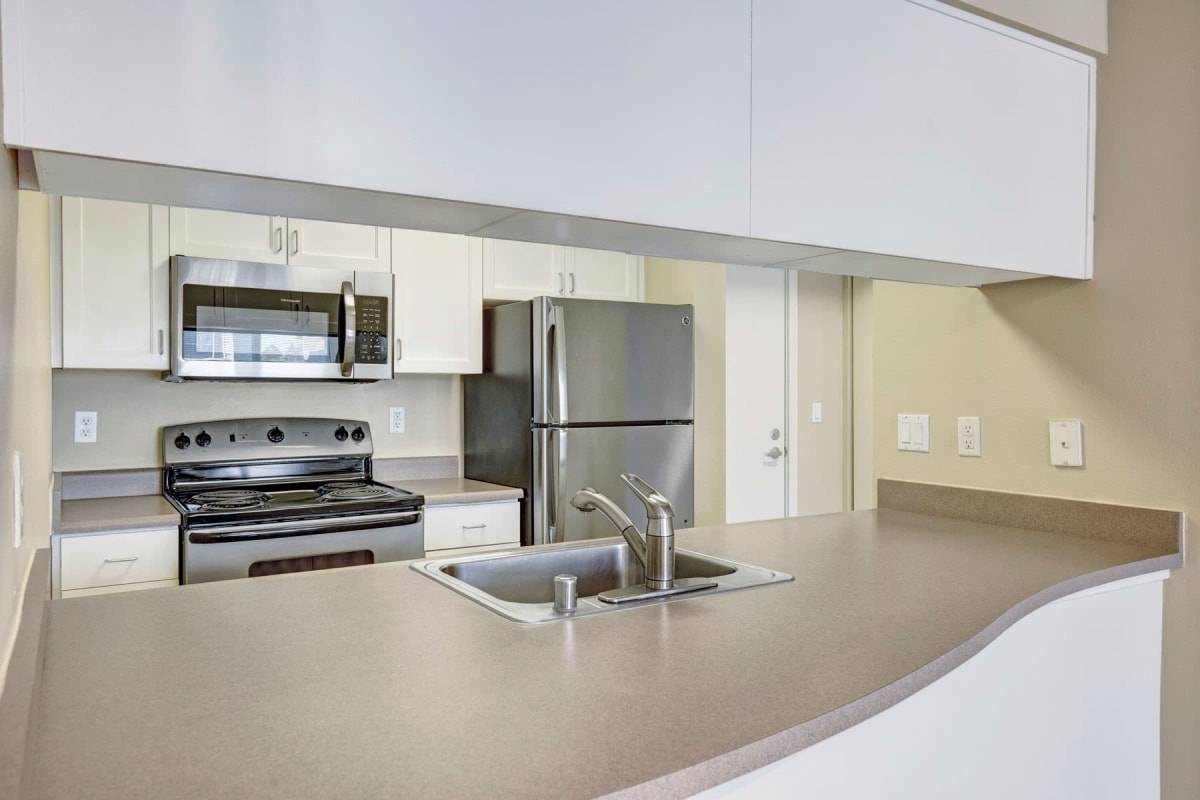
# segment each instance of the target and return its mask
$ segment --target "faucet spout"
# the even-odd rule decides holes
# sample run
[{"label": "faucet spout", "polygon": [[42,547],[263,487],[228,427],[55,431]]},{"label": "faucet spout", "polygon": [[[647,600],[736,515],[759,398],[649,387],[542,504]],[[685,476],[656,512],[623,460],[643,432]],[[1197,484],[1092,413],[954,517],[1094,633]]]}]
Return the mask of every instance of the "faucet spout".
[{"label": "faucet spout", "polygon": [[645,541],[641,533],[621,508],[606,496],[589,487],[576,492],[570,503],[576,508],[585,512],[599,510],[617,529],[625,539],[635,557],[645,571],[647,567],[647,553]]},{"label": "faucet spout", "polygon": [[671,590],[674,586],[674,510],[668,499],[640,477],[626,472],[619,477],[647,509],[648,526],[646,533],[642,534],[623,511],[613,501],[593,489],[586,488],[576,493],[571,502],[573,506],[583,511],[600,510],[624,536],[635,556],[642,565],[646,578],[645,585],[648,590]]}]

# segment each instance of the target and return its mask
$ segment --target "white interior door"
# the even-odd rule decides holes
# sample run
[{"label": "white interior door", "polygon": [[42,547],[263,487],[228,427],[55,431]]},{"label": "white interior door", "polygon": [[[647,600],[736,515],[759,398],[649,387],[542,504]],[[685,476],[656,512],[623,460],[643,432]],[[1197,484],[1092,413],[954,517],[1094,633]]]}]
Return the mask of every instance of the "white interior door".
[{"label": "white interior door", "polygon": [[739,522],[788,516],[788,380],[787,365],[788,309],[787,276],[786,270],[728,265],[726,273],[726,522]]}]

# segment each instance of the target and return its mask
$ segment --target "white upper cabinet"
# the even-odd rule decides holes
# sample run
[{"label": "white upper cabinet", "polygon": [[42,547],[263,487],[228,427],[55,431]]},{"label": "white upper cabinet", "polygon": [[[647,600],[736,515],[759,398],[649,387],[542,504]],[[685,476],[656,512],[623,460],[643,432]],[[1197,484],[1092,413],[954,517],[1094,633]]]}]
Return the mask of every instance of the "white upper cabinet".
[{"label": "white upper cabinet", "polygon": [[393,366],[396,373],[479,373],[482,365],[482,240],[462,235],[395,229],[391,231],[392,269],[395,276],[395,336]]},{"label": "white upper cabinet", "polygon": [[169,281],[168,214],[167,207],[91,199],[63,198],[61,211],[62,257],[62,367],[77,368],[166,370],[168,366]]},{"label": "white upper cabinet", "polygon": [[484,239],[483,246],[484,295],[489,299],[520,301],[542,295],[561,295],[565,290],[565,268],[567,248],[560,246],[496,239]]},{"label": "white upper cabinet", "polygon": [[519,301],[542,295],[548,295],[589,299],[640,301],[642,297],[642,257],[616,252],[502,240],[484,239],[483,244],[484,295],[486,299]]},{"label": "white upper cabinet", "polygon": [[288,262],[285,244],[287,221],[284,217],[266,216],[187,208],[170,208],[170,237],[172,254],[195,257],[283,264]]},{"label": "white upper cabinet", "polygon": [[171,254],[197,257],[383,272],[390,271],[390,229],[369,226],[186,208],[172,208],[170,212]]},{"label": "white upper cabinet", "polygon": [[390,228],[307,220],[288,219],[288,263],[297,266],[352,268],[356,270],[388,272],[391,265]]},{"label": "white upper cabinet", "polygon": [[639,256],[619,252],[580,248],[568,248],[566,260],[566,297],[618,300],[642,300],[641,278],[642,274],[642,264]]},{"label": "white upper cabinet", "polygon": [[754,0],[753,62],[752,235],[757,238],[809,243],[841,249],[1081,278],[1091,275],[1091,155],[1093,59],[938,4],[892,0]]}]

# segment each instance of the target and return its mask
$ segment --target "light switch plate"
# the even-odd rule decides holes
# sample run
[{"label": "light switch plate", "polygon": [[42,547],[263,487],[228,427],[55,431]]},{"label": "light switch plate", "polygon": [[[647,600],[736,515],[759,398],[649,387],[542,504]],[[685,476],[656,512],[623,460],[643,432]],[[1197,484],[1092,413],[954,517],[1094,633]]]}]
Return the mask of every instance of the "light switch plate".
[{"label": "light switch plate", "polygon": [[958,417],[958,455],[966,457],[981,457],[981,442],[980,417]]},{"label": "light switch plate", "polygon": [[913,414],[898,414],[897,449],[902,451],[923,452],[929,452],[930,433],[929,428],[929,415]]},{"label": "light switch plate", "polygon": [[1081,420],[1061,419],[1049,421],[1050,463],[1055,466],[1064,467],[1083,467]]},{"label": "light switch plate", "polygon": [[821,423],[823,416],[823,407],[821,402],[813,402],[811,409],[811,423]]}]

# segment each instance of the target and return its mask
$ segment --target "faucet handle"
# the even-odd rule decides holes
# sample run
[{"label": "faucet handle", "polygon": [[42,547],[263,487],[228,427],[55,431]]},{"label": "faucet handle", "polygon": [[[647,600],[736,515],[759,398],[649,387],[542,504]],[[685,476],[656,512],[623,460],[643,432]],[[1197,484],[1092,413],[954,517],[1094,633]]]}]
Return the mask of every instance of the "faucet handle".
[{"label": "faucet handle", "polygon": [[620,474],[620,478],[645,506],[648,519],[672,519],[675,513],[672,505],[666,497],[652,486],[635,474],[631,473]]}]

